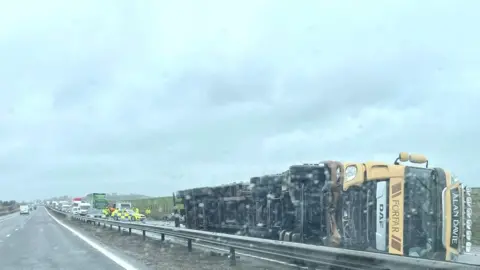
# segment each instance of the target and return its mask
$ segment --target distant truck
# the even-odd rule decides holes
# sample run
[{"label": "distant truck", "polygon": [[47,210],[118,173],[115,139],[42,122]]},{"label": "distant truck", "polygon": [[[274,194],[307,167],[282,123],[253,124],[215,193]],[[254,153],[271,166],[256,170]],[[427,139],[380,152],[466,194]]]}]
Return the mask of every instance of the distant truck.
[{"label": "distant truck", "polygon": [[20,215],[25,215],[23,214],[29,215],[30,211],[29,210],[29,206],[27,205],[20,205]]},{"label": "distant truck", "polygon": [[80,204],[81,202],[82,204],[82,199],[81,197],[77,197],[72,199],[72,203],[71,208],[72,206],[72,212],[74,207],[75,209],[75,207],[78,208]]},{"label": "distant truck", "polygon": [[58,210],[64,211],[63,208],[64,210],[63,206],[65,205],[68,205],[69,207],[69,202],[67,201],[59,201],[57,207]]},{"label": "distant truck", "polygon": [[104,209],[108,207],[109,203],[106,197],[106,193],[89,193],[91,194],[87,194],[83,199],[84,202],[90,204],[92,208],[97,209]]}]

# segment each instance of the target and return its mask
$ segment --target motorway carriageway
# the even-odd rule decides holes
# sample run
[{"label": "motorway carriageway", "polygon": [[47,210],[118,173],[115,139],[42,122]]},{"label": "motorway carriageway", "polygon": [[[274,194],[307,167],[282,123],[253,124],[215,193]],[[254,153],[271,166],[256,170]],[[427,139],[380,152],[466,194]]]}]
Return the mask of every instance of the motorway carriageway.
[{"label": "motorway carriageway", "polygon": [[[143,270],[148,269],[145,265],[114,251],[79,233],[77,228],[73,228],[65,224],[47,212],[44,207],[39,207],[28,215],[21,215],[17,212],[9,215],[0,217],[0,269],[5,270],[34,269],[39,270],[66,269],[96,269],[115,270],[119,269],[136,270]],[[472,254],[464,256],[459,261],[476,264],[480,264],[480,254]],[[148,223],[162,223],[154,225],[166,225],[170,222],[157,222],[146,222]],[[156,238],[156,234],[149,236]]]},{"label": "motorway carriageway", "polygon": [[0,268],[3,270],[11,270],[32,269],[41,270],[64,269],[80,270],[91,269],[117,270],[121,269],[134,270],[144,270],[143,266],[137,262],[133,261],[128,261],[122,256],[118,255],[113,251],[99,245],[92,240],[80,234],[74,229],[62,223],[57,219],[49,214],[44,207],[38,207],[37,210],[31,211],[29,215],[20,215],[18,212],[10,215],[0,217]]}]

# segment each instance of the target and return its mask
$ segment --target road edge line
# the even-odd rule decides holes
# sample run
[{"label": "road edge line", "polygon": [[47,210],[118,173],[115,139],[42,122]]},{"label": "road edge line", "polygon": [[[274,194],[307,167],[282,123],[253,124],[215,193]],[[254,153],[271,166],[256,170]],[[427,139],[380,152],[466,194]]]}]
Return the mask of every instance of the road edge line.
[{"label": "road edge line", "polygon": [[106,249],[102,247],[79,232],[65,224],[52,215],[44,206],[44,209],[50,217],[54,220],[60,225],[67,229],[86,243],[93,248],[112,261],[122,267],[126,270],[140,270],[136,267],[135,267],[126,261]]}]

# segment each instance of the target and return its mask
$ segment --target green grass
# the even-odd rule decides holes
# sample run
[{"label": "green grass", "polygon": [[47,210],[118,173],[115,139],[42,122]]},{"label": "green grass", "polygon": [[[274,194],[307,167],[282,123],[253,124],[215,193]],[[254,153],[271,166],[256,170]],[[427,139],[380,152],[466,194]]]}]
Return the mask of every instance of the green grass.
[{"label": "green grass", "polygon": [[140,212],[142,213],[149,207],[151,207],[151,217],[156,218],[160,218],[173,212],[173,200],[172,196],[167,196],[169,197],[158,197],[145,199],[131,200],[129,201],[132,202],[133,206],[139,208]]}]

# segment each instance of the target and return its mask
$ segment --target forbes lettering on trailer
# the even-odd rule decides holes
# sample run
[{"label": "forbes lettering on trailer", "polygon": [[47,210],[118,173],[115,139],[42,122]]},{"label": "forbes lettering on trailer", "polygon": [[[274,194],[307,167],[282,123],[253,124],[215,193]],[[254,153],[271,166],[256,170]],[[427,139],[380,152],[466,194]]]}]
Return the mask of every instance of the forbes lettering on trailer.
[{"label": "forbes lettering on trailer", "polygon": [[460,198],[459,189],[458,188],[454,188],[452,189],[451,190],[451,206],[452,204],[451,213],[451,236],[450,247],[455,249],[458,250],[459,246],[460,239],[460,235],[461,215],[462,215],[461,210],[461,202]]}]

